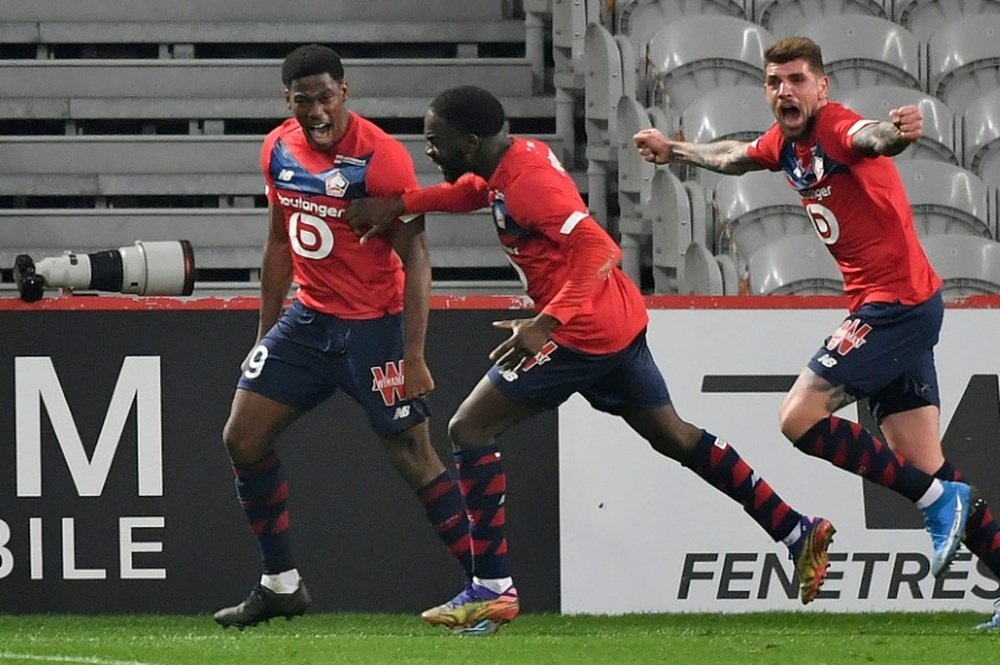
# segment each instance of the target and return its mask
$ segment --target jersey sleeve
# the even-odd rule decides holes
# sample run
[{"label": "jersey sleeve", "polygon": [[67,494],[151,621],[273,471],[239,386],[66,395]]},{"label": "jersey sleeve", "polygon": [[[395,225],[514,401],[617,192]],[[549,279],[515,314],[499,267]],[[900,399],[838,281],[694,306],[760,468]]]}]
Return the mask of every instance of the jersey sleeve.
[{"label": "jersey sleeve", "polygon": [[275,138],[273,134],[269,134],[264,140],[261,147],[260,164],[264,182],[264,192],[269,202],[273,204],[277,204],[277,196],[274,189],[273,177],[271,173],[270,166],[271,157],[275,142]]},{"label": "jersey sleeve", "polygon": [[407,213],[416,214],[435,211],[446,212],[468,212],[489,206],[488,189],[486,181],[472,173],[467,173],[459,178],[455,183],[447,183],[412,190],[403,194],[403,202]]},{"label": "jersey sleeve", "polygon": [[748,157],[753,161],[764,168],[773,171],[780,171],[780,154],[783,138],[780,129],[777,124],[773,124],[764,134],[750,143],[747,150]]},{"label": "jersey sleeve", "polygon": [[589,216],[589,212],[582,200],[575,186],[569,178],[547,167],[524,169],[516,179],[505,188],[504,199],[509,214],[522,225],[541,233],[558,244],[563,244],[567,233],[582,219]]},{"label": "jersey sleeve", "polygon": [[591,216],[579,195],[574,184],[565,176],[546,167],[524,170],[504,192],[508,213],[522,225],[546,236],[560,246],[560,251],[567,253],[570,269],[565,282],[553,298],[545,305],[542,312],[566,324],[589,302],[594,290],[608,275],[621,258],[620,248]]},{"label": "jersey sleeve", "polygon": [[590,300],[595,289],[605,280],[622,258],[622,252],[620,248],[597,223],[592,217],[586,216],[580,220],[570,232],[566,233],[566,242],[562,245],[568,256],[570,269],[565,282],[553,298],[545,306],[541,312],[558,320],[561,324],[565,324],[578,314]]},{"label": "jersey sleeve", "polygon": [[817,120],[817,140],[827,150],[831,157],[843,163],[855,163],[868,157],[854,148],[853,141],[854,135],[860,130],[879,121],[872,119],[867,119],[852,110],[839,105],[830,104],[823,108],[823,112]]},{"label": "jersey sleeve", "polygon": [[405,191],[414,189],[419,186],[416,178],[414,165],[408,152],[402,144],[393,138],[379,143],[371,159],[365,185],[368,196],[399,196]]}]

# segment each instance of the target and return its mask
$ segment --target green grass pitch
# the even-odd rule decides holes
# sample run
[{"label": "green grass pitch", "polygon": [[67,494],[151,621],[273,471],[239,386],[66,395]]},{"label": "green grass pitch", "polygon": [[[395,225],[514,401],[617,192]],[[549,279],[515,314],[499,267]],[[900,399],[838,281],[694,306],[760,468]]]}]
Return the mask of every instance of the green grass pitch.
[{"label": "green grass pitch", "polygon": [[613,616],[565,616],[526,613],[492,637],[453,637],[448,631],[423,625],[416,617],[399,615],[315,614],[289,621],[281,619],[244,631],[219,629],[209,616],[132,616],[0,615],[0,663],[7,665],[37,665],[44,663],[99,665],[364,665],[461,665],[561,665],[648,663],[746,665],[769,662],[778,665],[845,665],[854,663],[919,664],[1000,664],[1000,633],[979,633],[974,627],[985,615],[969,613],[843,614],[807,613],[709,614],[656,614]]}]

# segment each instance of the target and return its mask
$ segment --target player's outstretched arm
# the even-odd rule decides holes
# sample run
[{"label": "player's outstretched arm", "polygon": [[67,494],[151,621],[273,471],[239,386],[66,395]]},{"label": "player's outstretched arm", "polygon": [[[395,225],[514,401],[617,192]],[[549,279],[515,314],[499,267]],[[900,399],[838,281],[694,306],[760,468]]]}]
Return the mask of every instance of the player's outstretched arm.
[{"label": "player's outstretched arm", "polygon": [[747,150],[749,143],[732,140],[726,140],[707,143],[696,143],[677,141],[668,138],[654,127],[637,132],[632,138],[641,156],[646,160],[655,164],[678,163],[689,164],[724,174],[738,175],[753,170],[758,170],[762,167],[750,159]]},{"label": "player's outstretched arm", "polygon": [[399,225],[392,233],[391,239],[393,248],[402,260],[405,273],[404,300],[404,378],[407,398],[419,398],[427,396],[436,387],[425,359],[425,345],[429,308],[431,277],[431,269],[426,238],[424,217],[420,215],[405,224]]},{"label": "player's outstretched arm", "polygon": [[874,122],[863,127],[855,133],[852,140],[854,148],[866,155],[871,157],[880,156],[894,156],[898,154],[922,135],[922,115],[917,105],[909,105],[890,110],[888,121]]},{"label": "player's outstretched arm", "polygon": [[382,234],[391,229],[396,220],[405,215],[405,207],[401,196],[389,196],[387,197],[374,197],[355,199],[350,202],[345,218],[347,223],[355,234],[360,235],[360,242],[363,244],[376,235]]}]

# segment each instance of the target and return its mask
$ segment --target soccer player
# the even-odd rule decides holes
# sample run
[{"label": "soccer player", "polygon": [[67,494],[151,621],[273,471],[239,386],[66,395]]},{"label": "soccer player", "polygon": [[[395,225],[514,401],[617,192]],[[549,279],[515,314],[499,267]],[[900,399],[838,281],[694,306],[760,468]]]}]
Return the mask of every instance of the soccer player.
[{"label": "soccer player", "polygon": [[[277,436],[292,422],[340,389],[362,406],[390,462],[423,502],[429,521],[471,577],[471,546],[467,513],[454,471],[446,469],[430,443],[427,407],[423,399],[435,386],[423,356],[431,275],[422,216],[397,227],[392,233],[362,245],[343,219],[349,200],[368,194],[395,194],[417,186],[412,161],[404,147],[370,122],[346,109],[348,90],[340,57],[330,48],[311,44],[295,49],[283,62],[282,77],[291,117],[267,135],[262,146],[261,161],[269,204],[269,230],[262,259],[261,300],[257,341],[245,361],[222,438],[234,466],[236,492],[259,546],[264,574],[243,603],[217,611],[213,618],[223,626],[248,627],[273,617],[301,615],[312,601],[291,556],[287,504],[288,488],[274,444]],[[290,308],[281,312],[293,278],[299,287]],[[387,389],[377,390],[372,376],[386,384]]]},{"label": "soccer player", "polygon": [[799,578],[801,602],[813,601],[827,575],[829,545],[836,530],[827,519],[802,515],[787,504],[759,477],[728,442],[679,418],[663,378],[646,343],[647,313],[639,290],[618,266],[622,251],[590,215],[573,182],[551,150],[540,141],[507,135],[503,107],[493,95],[477,87],[465,86],[448,89],[432,100],[424,125],[428,156],[439,166],[447,183],[395,196],[352,201],[348,221],[370,239],[400,215],[432,211],[468,211],[490,206],[501,246],[521,276],[537,310],[535,317],[494,322],[494,326],[509,330],[511,335],[491,352],[492,367],[462,403],[448,426],[471,520],[475,575],[471,583],[449,602],[422,613],[428,623],[484,631],[517,615],[517,594],[511,576],[505,537],[505,477],[496,438],[511,426],[546,409],[553,409],[578,392],[596,409],[622,417],[654,450],[683,464],[738,503],[775,540],[787,544]]},{"label": "soccer player", "polygon": [[[797,190],[818,234],[840,266],[851,313],[811,358],[784,400],[780,414],[782,432],[797,448],[898,492],[921,507],[934,544],[932,571],[937,576],[947,567],[962,538],[1000,580],[1000,534],[987,506],[943,455],[940,437],[940,402],[933,352],[943,319],[941,281],[926,258],[915,231],[910,205],[892,158],[921,136],[923,119],[916,105],[890,110],[888,121],[867,119],[828,99],[828,83],[819,46],[803,36],[778,40],[765,51],[764,93],[777,121],[758,139],[749,143],[727,140],[702,145],[670,140],[655,129],[642,130],[633,137],[642,157],[657,164],[680,162],[731,175],[762,169],[785,172],[790,185]],[[866,396],[889,447],[859,425],[832,415],[838,410]],[[996,615],[987,627],[1000,628],[1000,604]]]}]

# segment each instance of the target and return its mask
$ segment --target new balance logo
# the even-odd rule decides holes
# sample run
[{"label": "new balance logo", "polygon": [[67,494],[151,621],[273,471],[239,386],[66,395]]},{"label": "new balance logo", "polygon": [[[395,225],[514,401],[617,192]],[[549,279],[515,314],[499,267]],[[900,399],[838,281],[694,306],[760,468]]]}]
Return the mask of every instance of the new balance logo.
[{"label": "new balance logo", "polygon": [[294,176],[294,171],[290,169],[282,169],[278,175],[277,179],[284,182],[288,182],[292,180]]},{"label": "new balance logo", "polygon": [[832,368],[838,364],[838,360],[827,353],[818,358],[817,362],[827,368]]},{"label": "new balance logo", "polygon": [[393,420],[398,420],[406,418],[410,415],[410,411],[411,409],[410,405],[404,405],[396,408],[393,416]]}]

